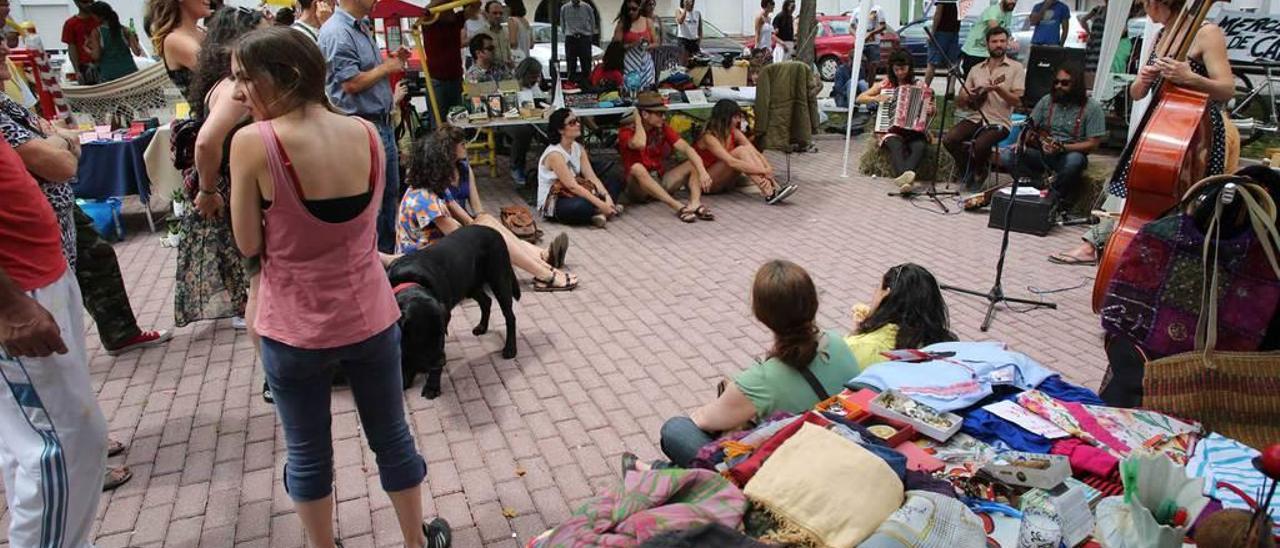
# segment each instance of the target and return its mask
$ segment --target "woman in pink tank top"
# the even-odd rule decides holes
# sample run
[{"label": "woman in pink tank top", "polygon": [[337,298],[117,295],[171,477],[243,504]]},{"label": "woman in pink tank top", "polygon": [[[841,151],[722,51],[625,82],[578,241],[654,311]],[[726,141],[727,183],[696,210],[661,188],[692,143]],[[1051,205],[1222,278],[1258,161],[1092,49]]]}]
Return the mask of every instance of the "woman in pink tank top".
[{"label": "woman in pink tank top", "polygon": [[[249,33],[233,48],[232,65],[236,99],[250,109],[257,123],[238,132],[231,142],[232,217],[237,245],[246,257],[261,257],[262,269],[255,326],[262,339],[261,358],[288,444],[284,483],[312,544],[333,547],[333,459],[329,390],[335,369],[346,375],[370,447],[376,456],[381,482],[395,509],[406,546],[436,548],[450,544],[449,525],[441,519],[423,524],[420,485],[427,471],[405,420],[400,362],[399,310],[376,250],[376,219],[384,182],[382,148],[375,130],[366,122],[330,111],[324,92],[326,63],[314,41],[291,29],[278,26]],[[333,155],[332,143],[348,144],[342,155]]]}]

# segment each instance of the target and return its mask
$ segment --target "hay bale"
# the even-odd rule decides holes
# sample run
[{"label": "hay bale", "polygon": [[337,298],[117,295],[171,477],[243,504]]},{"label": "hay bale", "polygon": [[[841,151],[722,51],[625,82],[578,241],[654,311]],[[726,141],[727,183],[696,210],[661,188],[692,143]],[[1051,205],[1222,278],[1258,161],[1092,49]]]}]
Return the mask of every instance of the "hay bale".
[{"label": "hay bale", "polygon": [[[937,180],[944,183],[953,171],[954,162],[949,153],[939,149],[935,143],[930,143],[926,149],[924,156],[916,172],[918,181]],[[860,138],[865,145],[863,154],[860,160],[859,167],[862,174],[883,177],[893,177],[893,172],[887,150],[877,146],[877,137],[873,134],[866,134]],[[935,180],[935,157],[940,153],[940,161],[936,164],[942,178]]]},{"label": "hay bale", "polygon": [[1108,181],[1114,166],[1109,164],[1101,165],[1092,162],[1083,174],[1077,191],[1068,196],[1068,203],[1065,209],[1075,216],[1087,216],[1097,205],[1097,200]]}]

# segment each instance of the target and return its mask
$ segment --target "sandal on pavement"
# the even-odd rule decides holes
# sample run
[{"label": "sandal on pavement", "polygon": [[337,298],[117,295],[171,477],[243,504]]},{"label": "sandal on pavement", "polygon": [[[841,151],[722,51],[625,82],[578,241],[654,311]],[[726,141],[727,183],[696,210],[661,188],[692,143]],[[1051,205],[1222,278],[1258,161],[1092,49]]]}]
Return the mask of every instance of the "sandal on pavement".
[{"label": "sandal on pavement", "polygon": [[623,452],[621,456],[621,467],[624,478],[628,472],[633,472],[638,471],[637,465],[639,461],[638,457],[634,453],[628,452]]},{"label": "sandal on pavement", "polygon": [[693,223],[698,219],[695,213],[686,207],[682,207],[676,212],[676,216],[683,222],[688,223]]},{"label": "sandal on pavement", "polygon": [[564,265],[569,243],[567,234],[562,232],[556,236],[548,247],[547,252],[548,258],[547,262],[554,268],[562,268]]},{"label": "sandal on pavement", "polygon": [[120,467],[109,467],[105,469],[102,491],[108,491],[113,490],[128,482],[133,476],[132,471],[125,465]]},{"label": "sandal on pavement", "polygon": [[438,517],[428,523],[424,522],[422,528],[425,538],[425,548],[449,548],[451,545],[451,526],[445,519]]},{"label": "sandal on pavement", "polygon": [[126,448],[125,444],[116,440],[108,438],[107,443],[107,456],[112,457],[116,456],[124,452]]},{"label": "sandal on pavement", "polygon": [[[578,284],[576,280],[572,280],[568,274],[560,270],[553,270],[552,275],[550,279],[534,278],[534,291],[539,292],[547,292],[570,291],[576,288]],[[556,283],[561,279],[565,280],[563,284]]]},{"label": "sandal on pavement", "polygon": [[1051,255],[1047,258],[1051,263],[1063,265],[1080,266],[1095,266],[1099,263],[1097,258],[1089,259],[1084,259],[1076,257],[1063,253],[1059,253],[1057,254]]},{"label": "sandal on pavement", "polygon": [[697,219],[705,221],[715,221],[715,215],[705,206],[700,206],[693,211]]}]

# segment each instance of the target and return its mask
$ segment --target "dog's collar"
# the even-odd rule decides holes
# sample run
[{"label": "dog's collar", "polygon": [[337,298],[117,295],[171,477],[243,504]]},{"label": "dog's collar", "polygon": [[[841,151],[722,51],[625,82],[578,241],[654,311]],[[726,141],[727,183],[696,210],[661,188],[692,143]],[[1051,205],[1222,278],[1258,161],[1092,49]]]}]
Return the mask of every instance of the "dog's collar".
[{"label": "dog's collar", "polygon": [[393,294],[397,295],[404,290],[411,287],[420,287],[420,284],[413,282],[405,282],[398,284],[393,287]]}]

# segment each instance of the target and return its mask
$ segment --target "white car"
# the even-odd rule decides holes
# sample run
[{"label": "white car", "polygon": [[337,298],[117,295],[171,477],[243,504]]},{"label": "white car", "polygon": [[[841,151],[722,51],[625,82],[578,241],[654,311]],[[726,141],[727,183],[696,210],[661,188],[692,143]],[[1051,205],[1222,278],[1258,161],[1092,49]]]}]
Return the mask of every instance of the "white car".
[{"label": "white car", "polygon": [[[534,38],[534,45],[529,55],[538,60],[542,65],[544,78],[551,78],[550,64],[551,56],[551,27],[549,23],[533,22],[531,26]],[[559,69],[562,74],[568,71],[563,32],[557,36]],[[592,67],[599,63],[603,54],[603,50],[597,46],[592,45]]]}]

